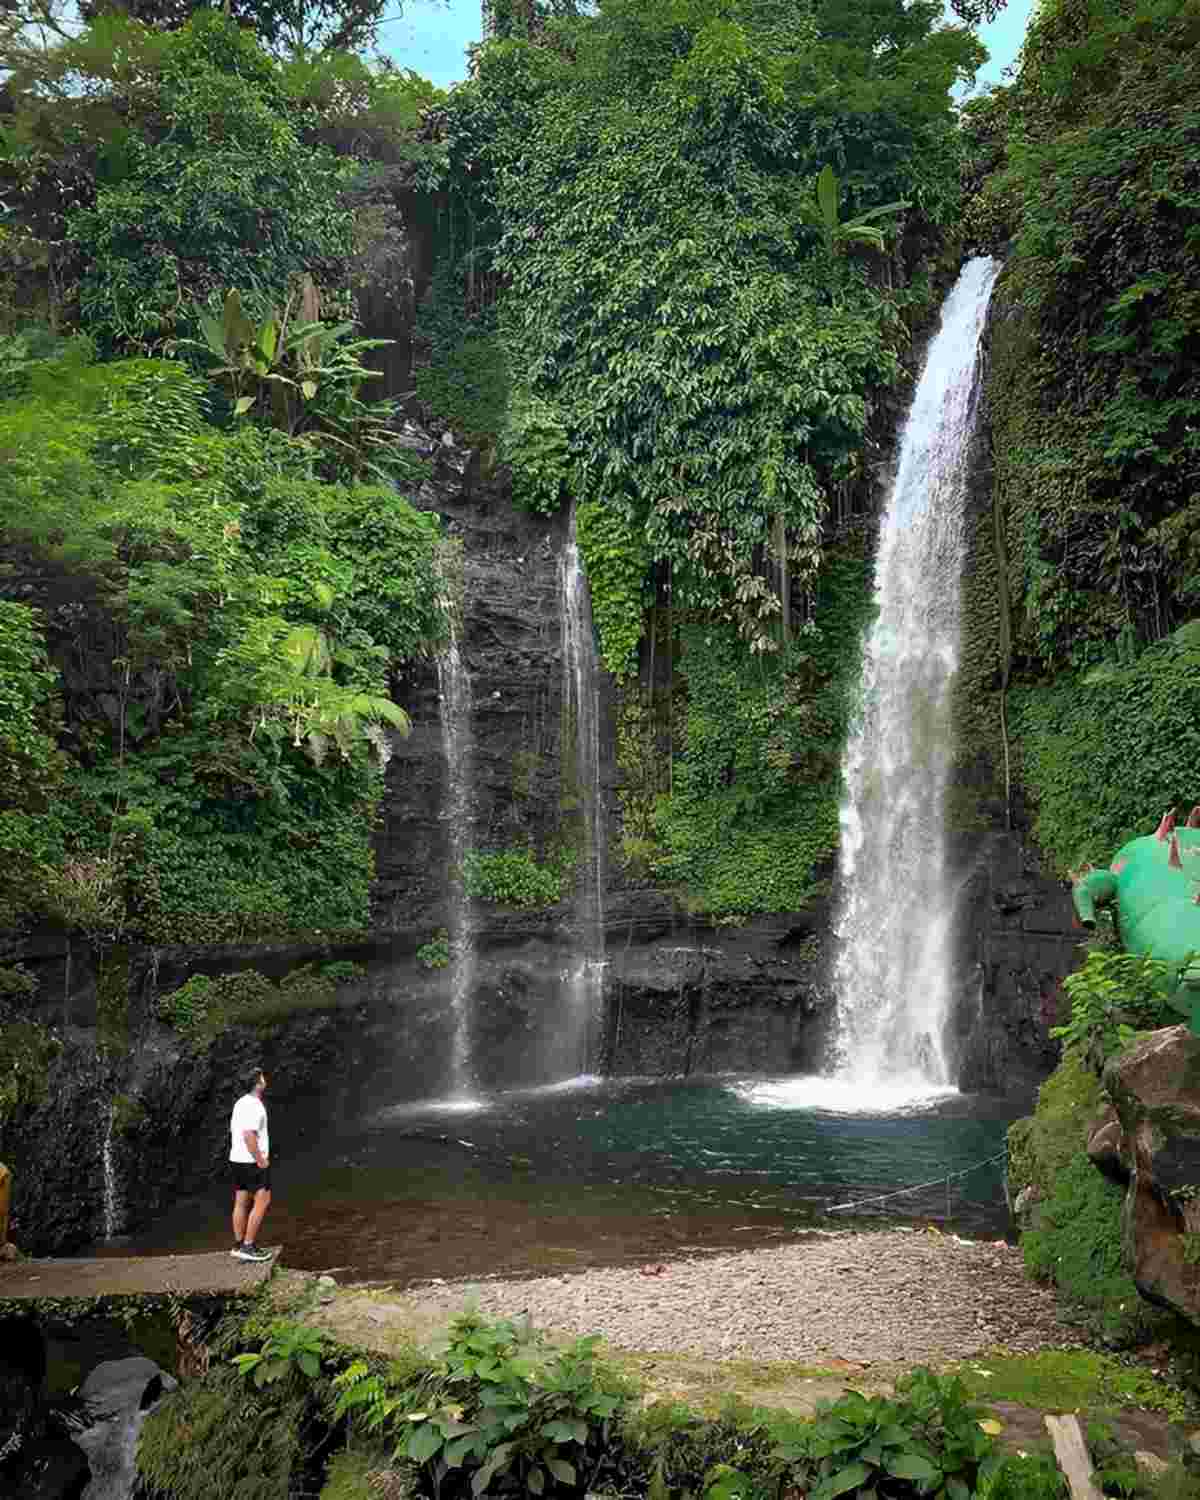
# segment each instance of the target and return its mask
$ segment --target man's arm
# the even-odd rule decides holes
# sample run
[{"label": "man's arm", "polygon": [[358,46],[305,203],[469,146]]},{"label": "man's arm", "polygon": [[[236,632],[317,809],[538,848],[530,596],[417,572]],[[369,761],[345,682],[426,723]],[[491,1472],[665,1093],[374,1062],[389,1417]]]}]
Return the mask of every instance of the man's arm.
[{"label": "man's arm", "polygon": [[267,1165],[267,1159],[259,1150],[257,1130],[245,1130],[243,1134],[243,1141],[258,1166],[264,1169]]}]

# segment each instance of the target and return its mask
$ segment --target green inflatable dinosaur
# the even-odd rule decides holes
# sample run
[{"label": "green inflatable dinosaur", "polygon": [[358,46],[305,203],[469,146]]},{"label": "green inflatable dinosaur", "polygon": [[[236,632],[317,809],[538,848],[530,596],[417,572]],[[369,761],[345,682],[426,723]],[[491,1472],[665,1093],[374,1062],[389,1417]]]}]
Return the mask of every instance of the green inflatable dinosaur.
[{"label": "green inflatable dinosaur", "polygon": [[1159,958],[1170,966],[1169,985],[1175,1008],[1187,1015],[1193,1031],[1200,1033],[1200,806],[1195,807],[1183,828],[1176,829],[1174,812],[1165,814],[1155,834],[1134,839],[1121,848],[1108,870],[1090,870],[1077,880],[1073,889],[1074,907],[1084,927],[1095,926],[1095,907],[1116,901],[1118,933],[1125,951]]}]

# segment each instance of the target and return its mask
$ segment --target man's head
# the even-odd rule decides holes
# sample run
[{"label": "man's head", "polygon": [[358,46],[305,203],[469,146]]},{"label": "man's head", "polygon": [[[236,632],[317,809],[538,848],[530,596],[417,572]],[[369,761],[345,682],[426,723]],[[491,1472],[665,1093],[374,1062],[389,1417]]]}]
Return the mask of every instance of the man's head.
[{"label": "man's head", "polygon": [[267,1087],[267,1078],[261,1068],[255,1067],[248,1071],[245,1077],[245,1087],[247,1093],[256,1093],[261,1097]]}]

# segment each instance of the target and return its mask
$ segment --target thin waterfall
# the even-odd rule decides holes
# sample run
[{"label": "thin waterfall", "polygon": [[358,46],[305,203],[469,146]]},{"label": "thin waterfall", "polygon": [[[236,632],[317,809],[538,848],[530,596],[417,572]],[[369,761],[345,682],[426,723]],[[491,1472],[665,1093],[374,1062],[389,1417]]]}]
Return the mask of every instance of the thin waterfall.
[{"label": "thin waterfall", "polygon": [[998,263],[980,257],[968,262],[943,307],[941,326],[929,350],[904,431],[895,481],[882,519],[875,573],[877,617],[865,643],[860,702],[843,761],[845,797],[841,810],[839,949],[836,967],[838,1002],[838,1073],[858,1081],[941,1087],[951,1086],[944,1042],[952,991],[953,898],[945,848],[945,800],[953,753],[951,693],[958,662],[967,462],[974,423],[978,352]]},{"label": "thin waterfall", "polygon": [[115,1160],[114,1141],[116,1122],[116,1103],[114,1099],[109,1106],[101,1147],[102,1176],[103,1180],[103,1211],[104,1239],[111,1240],[120,1233],[125,1218]]},{"label": "thin waterfall", "polygon": [[473,748],[471,717],[472,693],[470,676],[462,657],[455,611],[448,609],[449,641],[438,657],[439,711],[445,767],[445,786],[441,816],[447,826],[450,966],[449,970],[453,1025],[451,1089],[456,1096],[468,1096],[473,1090],[471,1055],[472,1005],[476,966],[476,929],[474,905],[466,887],[465,860],[472,846]]},{"label": "thin waterfall", "polygon": [[570,1072],[586,1073],[591,1070],[593,1046],[601,1019],[605,954],[604,908],[605,830],[600,781],[598,668],[589,591],[578,548],[575,515],[572,509],[559,569],[563,675],[563,763],[567,802],[574,802],[577,831],[572,952],[564,983],[568,1002],[561,1053]]}]

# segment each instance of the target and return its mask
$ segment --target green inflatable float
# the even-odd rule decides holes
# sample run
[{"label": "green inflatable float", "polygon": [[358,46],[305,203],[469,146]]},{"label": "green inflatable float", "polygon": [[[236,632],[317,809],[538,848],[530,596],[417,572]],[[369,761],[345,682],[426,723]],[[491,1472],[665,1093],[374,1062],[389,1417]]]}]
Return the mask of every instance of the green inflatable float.
[{"label": "green inflatable float", "polygon": [[1170,965],[1169,985],[1176,1008],[1188,1015],[1192,1029],[1200,1034],[1200,806],[1195,807],[1182,828],[1176,828],[1174,812],[1165,814],[1155,834],[1134,839],[1120,849],[1108,870],[1090,870],[1077,880],[1073,889],[1074,908],[1085,927],[1095,926],[1096,907],[1116,902],[1118,933],[1126,952],[1149,955]]}]

